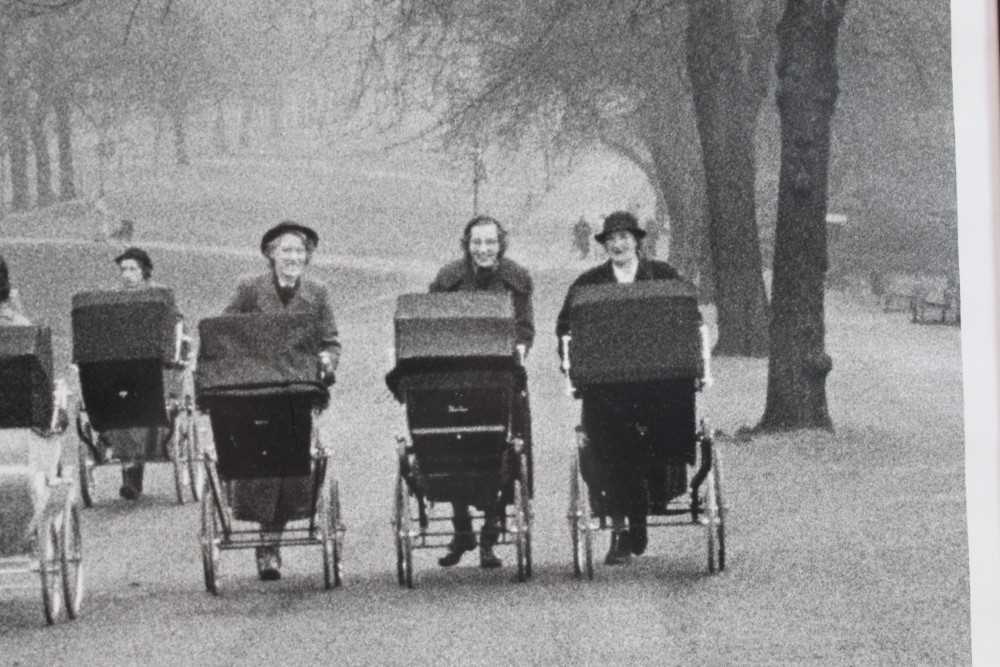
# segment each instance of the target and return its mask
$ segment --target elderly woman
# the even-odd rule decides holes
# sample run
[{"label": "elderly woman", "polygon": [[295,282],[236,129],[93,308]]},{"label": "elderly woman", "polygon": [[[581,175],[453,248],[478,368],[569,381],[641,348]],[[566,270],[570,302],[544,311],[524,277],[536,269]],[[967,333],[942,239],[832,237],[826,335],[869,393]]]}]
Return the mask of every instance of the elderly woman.
[{"label": "elderly woman", "polygon": [[[643,471],[650,466],[644,444],[633,437],[624,437],[619,422],[632,420],[638,412],[633,396],[612,397],[584,393],[581,422],[596,456],[607,473],[606,488],[607,508],[612,524],[612,537],[605,564],[616,565],[627,563],[631,556],[643,554],[647,545],[646,511],[649,500],[649,487],[661,487],[665,483],[658,478],[643,480]],[[680,279],[678,272],[666,262],[645,258],[639,250],[646,233],[639,225],[635,216],[623,210],[607,215],[601,232],[595,235],[595,240],[603,246],[609,258],[606,262],[583,273],[570,286],[557,320],[557,339],[570,334],[570,311],[575,287],[589,285],[633,283],[637,281]],[[625,429],[624,433],[634,433],[634,429]]]},{"label": "elderly woman", "polygon": [[12,298],[12,291],[9,278],[8,268],[6,262],[2,256],[0,256],[0,326],[31,326],[30,320],[20,312]]},{"label": "elderly woman", "polygon": [[[488,216],[476,216],[467,223],[459,241],[464,257],[444,266],[430,286],[429,292],[467,291],[478,290],[506,292],[512,295],[515,314],[516,342],[527,350],[533,342],[534,332],[532,301],[533,283],[527,270],[505,256],[507,248],[507,232],[497,220]],[[453,507],[453,521],[455,536],[449,545],[447,554],[439,559],[439,565],[446,567],[457,564],[464,552],[473,550],[476,546],[468,506],[455,503]],[[480,566],[486,568],[500,567],[502,563],[493,550],[499,534],[499,518],[504,509],[498,500],[498,506],[485,509],[484,525],[480,537]],[[525,397],[523,414],[517,414],[515,418],[524,421],[514,426],[530,444],[530,418]]]},{"label": "elderly woman", "polygon": [[[147,457],[155,455],[161,445],[160,438],[164,431],[158,427],[139,427],[109,430],[101,433],[103,444],[117,453],[122,462],[122,485],[119,490],[119,495],[126,500],[137,500],[143,491],[144,462]],[[149,254],[141,248],[129,247],[114,259],[118,269],[118,282],[114,289],[125,291],[132,291],[152,288],[163,287],[152,280],[153,264]],[[168,391],[178,391],[172,387],[168,387]]]},{"label": "elderly woman", "polygon": [[[321,368],[324,376],[332,378],[339,359],[340,346],[328,290],[321,282],[311,280],[303,276],[319,240],[316,232],[309,227],[290,221],[284,221],[265,232],[259,248],[270,264],[270,271],[241,281],[233,298],[224,311],[229,314],[258,312],[269,313],[311,313],[319,324]],[[234,481],[233,502],[236,515],[260,521],[262,535],[271,534],[277,541],[288,519],[309,506],[312,495],[312,476],[270,477]],[[258,574],[263,581],[280,579],[281,560],[279,548],[274,545],[257,548],[256,555]]]}]

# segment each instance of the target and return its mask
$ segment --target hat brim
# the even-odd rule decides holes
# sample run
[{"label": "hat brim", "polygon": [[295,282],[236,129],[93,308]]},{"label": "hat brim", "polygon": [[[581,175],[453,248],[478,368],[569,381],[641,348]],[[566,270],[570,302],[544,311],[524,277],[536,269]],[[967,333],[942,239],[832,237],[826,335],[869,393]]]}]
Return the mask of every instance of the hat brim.
[{"label": "hat brim", "polygon": [[626,228],[626,229],[603,231],[595,235],[594,238],[598,243],[602,244],[606,241],[607,236],[617,231],[626,231],[632,234],[640,242],[646,235],[646,231],[640,228]]},{"label": "hat brim", "polygon": [[266,254],[267,245],[277,238],[286,233],[299,233],[304,235],[311,243],[315,248],[319,242],[319,237],[316,231],[309,227],[297,223],[287,222],[282,222],[265,232],[261,239],[260,246],[260,250],[262,254]]}]

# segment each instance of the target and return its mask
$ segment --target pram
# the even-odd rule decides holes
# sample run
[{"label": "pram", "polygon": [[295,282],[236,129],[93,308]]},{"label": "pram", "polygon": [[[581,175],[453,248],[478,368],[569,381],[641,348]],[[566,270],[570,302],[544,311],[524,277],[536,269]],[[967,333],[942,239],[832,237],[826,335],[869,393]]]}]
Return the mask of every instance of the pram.
[{"label": "pram", "polygon": [[395,318],[396,365],[387,377],[387,384],[398,400],[405,404],[410,439],[398,435],[398,462],[393,519],[397,560],[397,575],[400,585],[413,587],[413,549],[444,547],[455,532],[448,529],[431,529],[431,523],[449,522],[452,516],[433,516],[431,511],[436,503],[460,503],[481,509],[503,507],[498,544],[515,544],[519,582],[531,577],[531,446],[523,352],[516,347],[513,309],[509,295],[489,292],[457,292],[453,293],[411,294],[399,296]]},{"label": "pram", "polygon": [[[574,397],[582,398],[590,412],[587,423],[576,426],[577,452],[570,469],[568,518],[573,549],[573,574],[593,578],[593,533],[609,528],[607,459],[596,455],[600,443],[604,452],[617,452],[615,438],[630,438],[649,454],[640,473],[648,493],[647,528],[694,525],[706,528],[709,572],[725,569],[725,529],[726,511],[722,495],[722,466],[707,423],[696,416],[696,395],[709,381],[709,355],[706,326],[702,325],[694,287],[684,281],[646,281],[623,285],[597,285],[576,288],[570,308],[572,340],[568,335],[561,340],[563,365],[570,381],[569,390]],[[602,443],[591,442],[592,438],[611,439]]]},{"label": "pram", "polygon": [[[222,550],[251,549],[263,546],[321,546],[325,589],[340,586],[344,527],[342,522],[338,486],[330,467],[331,452],[321,441],[314,420],[329,401],[328,388],[318,368],[318,334],[315,320],[308,315],[252,313],[203,319],[199,324],[200,345],[195,380],[198,409],[210,416],[214,446],[207,449],[204,464],[208,484],[201,505],[201,544],[206,590],[217,595],[220,558]],[[286,527],[279,538],[261,532],[259,528],[239,527],[237,522],[260,522],[252,507],[242,507],[236,502],[234,485],[242,481],[264,478],[308,477],[311,491],[303,505],[287,519],[300,525]]]},{"label": "pram", "polygon": [[64,381],[52,382],[51,334],[49,328],[33,326],[0,327],[0,578],[5,580],[23,575],[39,575],[46,622],[52,624],[66,616],[73,620],[79,615],[84,589],[79,504],[73,467],[64,468],[61,462],[63,439],[68,423],[66,408],[67,394]]},{"label": "pram", "polygon": [[[76,428],[79,439],[78,454],[81,497],[86,507],[92,506],[96,493],[95,467],[124,462],[133,457],[147,462],[170,461],[173,465],[177,503],[185,503],[185,488],[196,501],[202,485],[198,433],[195,423],[189,363],[189,342],[175,307],[173,294],[168,288],[152,287],[140,290],[120,291],[88,291],[74,295],[72,303],[73,355],[81,394],[76,413]],[[149,429],[155,434],[138,451],[118,451],[101,436],[103,432],[121,429]]]}]

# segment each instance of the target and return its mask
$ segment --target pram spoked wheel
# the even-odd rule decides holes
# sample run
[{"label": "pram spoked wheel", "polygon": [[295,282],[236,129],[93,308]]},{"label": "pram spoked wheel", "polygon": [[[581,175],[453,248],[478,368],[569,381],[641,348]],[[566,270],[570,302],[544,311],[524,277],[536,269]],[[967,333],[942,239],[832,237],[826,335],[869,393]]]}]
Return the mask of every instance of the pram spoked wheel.
[{"label": "pram spoked wheel", "polygon": [[571,462],[570,473],[570,504],[568,517],[573,553],[573,564],[574,576],[578,578],[585,576],[589,579],[593,579],[594,574],[593,561],[593,534],[590,503],[580,469],[578,452]]},{"label": "pram spoked wheel", "polygon": [[170,444],[170,458],[173,465],[176,495],[179,504],[185,504],[185,488],[189,489],[194,501],[198,502],[204,482],[204,468],[199,464],[200,452],[193,402],[190,396],[185,396],[183,405],[179,407],[174,415],[173,432]]},{"label": "pram spoked wheel", "polygon": [[323,559],[324,587],[328,589],[339,587],[342,583],[341,561],[343,528],[342,524],[338,483],[334,481],[329,484],[324,484],[320,500],[319,515],[322,545]]},{"label": "pram spoked wheel", "polygon": [[517,575],[518,581],[523,582],[530,578],[532,573],[531,534],[530,528],[531,522],[531,509],[527,478],[527,458],[524,453],[520,453],[518,458],[519,462],[519,472],[513,483],[513,504]]},{"label": "pram spoked wheel", "polygon": [[70,619],[75,619],[79,616],[84,592],[84,579],[82,563],[83,557],[79,505],[70,498],[64,511],[61,529],[60,560],[60,566],[64,599],[67,614]]},{"label": "pram spoked wheel", "polygon": [[219,595],[218,580],[218,572],[220,560],[220,550],[221,528],[216,506],[212,501],[212,495],[207,489],[203,489],[201,501],[201,522],[202,526],[201,545],[204,578],[206,590],[215,595]]},{"label": "pram spoked wheel", "polygon": [[77,465],[80,487],[80,496],[84,506],[88,508],[92,507],[93,499],[96,494],[94,470],[96,463],[93,453],[87,443],[95,443],[93,430],[89,422],[82,418],[83,410],[82,404],[79,404],[76,413],[76,426],[79,439],[77,446],[78,456]]},{"label": "pram spoked wheel", "polygon": [[395,494],[394,528],[397,563],[397,577],[399,585],[413,588],[413,542],[410,529],[411,515],[410,498],[404,477],[401,473],[397,475]]},{"label": "pram spoked wheel", "polygon": [[42,604],[45,611],[45,620],[50,625],[54,624],[62,616],[63,606],[63,597],[62,584],[59,580],[60,573],[59,564],[59,530],[50,519],[41,523],[35,530],[35,552],[38,562],[38,575],[42,585]]},{"label": "pram spoked wheel", "polygon": [[701,521],[706,525],[708,556],[708,569],[710,573],[722,572],[725,568],[725,507],[722,496],[722,468],[719,453],[708,435],[702,437],[706,442],[711,458],[711,473],[706,480],[706,490],[705,507]]}]

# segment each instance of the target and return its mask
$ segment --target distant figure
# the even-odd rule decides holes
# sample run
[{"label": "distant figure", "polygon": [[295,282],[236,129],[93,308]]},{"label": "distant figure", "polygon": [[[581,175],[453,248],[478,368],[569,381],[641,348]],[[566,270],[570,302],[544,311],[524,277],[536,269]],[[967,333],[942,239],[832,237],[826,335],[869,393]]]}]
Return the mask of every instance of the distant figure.
[{"label": "distant figure", "polygon": [[10,285],[8,269],[4,258],[0,255],[0,326],[31,326],[30,320],[22,313],[16,298],[16,293],[13,293]]},{"label": "distant figure", "polygon": [[584,259],[588,257],[590,248],[590,238],[592,230],[590,225],[582,215],[579,220],[574,225],[572,229],[573,243],[574,248],[580,252],[580,258]]},{"label": "distant figure", "polygon": [[657,255],[657,245],[658,241],[664,230],[663,222],[657,217],[650,217],[645,222],[646,237],[643,244],[644,254],[649,258],[655,258]]},{"label": "distant figure", "polygon": [[107,241],[110,236],[110,211],[103,190],[100,190],[92,201],[91,205],[93,210],[97,216],[97,228],[95,232],[94,241],[101,242]]},{"label": "distant figure", "polygon": [[116,229],[109,234],[109,239],[130,243],[133,239],[135,223],[129,219],[122,219]]}]

